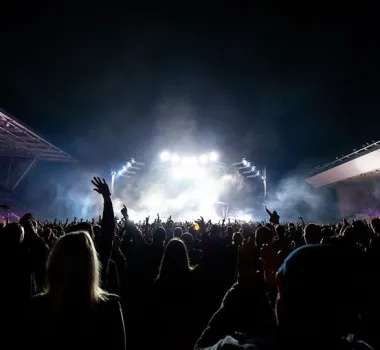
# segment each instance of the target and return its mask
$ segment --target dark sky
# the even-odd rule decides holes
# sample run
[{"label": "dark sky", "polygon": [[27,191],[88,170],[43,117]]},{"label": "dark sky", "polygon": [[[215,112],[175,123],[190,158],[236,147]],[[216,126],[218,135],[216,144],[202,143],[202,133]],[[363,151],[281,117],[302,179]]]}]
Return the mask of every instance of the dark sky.
[{"label": "dark sky", "polygon": [[367,8],[336,8],[336,13],[327,13],[324,7],[293,10],[289,8],[265,9],[246,7],[244,2],[235,1],[235,7],[197,6],[202,2],[194,1],[191,6],[151,6],[147,1],[141,6],[109,7],[105,1],[98,7],[91,5],[66,8],[53,6],[37,8],[30,5],[1,9],[0,106],[44,136],[85,163],[107,165],[133,157],[144,159],[153,158],[162,147],[199,150],[214,148],[230,159],[246,156],[256,163],[265,165],[279,175],[300,165],[313,164],[332,159],[365,143],[379,138],[379,64],[377,19],[369,14],[376,10]]}]

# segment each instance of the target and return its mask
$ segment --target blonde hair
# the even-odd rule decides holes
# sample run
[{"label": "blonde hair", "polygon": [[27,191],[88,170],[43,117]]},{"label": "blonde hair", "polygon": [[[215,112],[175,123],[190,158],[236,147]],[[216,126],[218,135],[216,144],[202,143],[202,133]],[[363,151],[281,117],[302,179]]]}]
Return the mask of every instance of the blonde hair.
[{"label": "blonde hair", "polygon": [[61,306],[76,299],[80,299],[88,302],[92,305],[107,299],[107,293],[101,288],[100,273],[101,266],[98,257],[93,241],[89,234],[83,231],[79,231],[70,233],[60,238],[55,245],[47,262],[45,294],[51,298],[53,303]]}]

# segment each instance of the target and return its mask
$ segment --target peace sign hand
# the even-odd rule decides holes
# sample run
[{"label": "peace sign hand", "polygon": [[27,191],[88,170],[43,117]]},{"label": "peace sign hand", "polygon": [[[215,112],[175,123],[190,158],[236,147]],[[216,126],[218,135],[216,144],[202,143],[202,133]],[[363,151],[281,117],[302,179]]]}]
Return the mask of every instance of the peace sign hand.
[{"label": "peace sign hand", "polygon": [[91,183],[95,186],[94,191],[98,192],[100,194],[104,197],[110,196],[111,195],[109,187],[105,180],[106,179],[101,179],[98,177],[94,177],[92,181],[91,179]]}]

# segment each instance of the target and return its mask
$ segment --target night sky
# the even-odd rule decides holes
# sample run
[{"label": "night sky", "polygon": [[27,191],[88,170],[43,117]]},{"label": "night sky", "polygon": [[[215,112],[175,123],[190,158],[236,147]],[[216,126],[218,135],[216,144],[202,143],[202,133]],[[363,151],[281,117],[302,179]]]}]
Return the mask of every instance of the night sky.
[{"label": "night sky", "polygon": [[12,114],[49,140],[77,158],[84,164],[108,167],[132,157],[145,160],[153,159],[161,148],[196,151],[215,149],[232,161],[244,156],[261,165],[266,165],[277,178],[298,167],[317,165],[349,152],[367,142],[379,139],[379,56],[376,18],[369,15],[374,9],[360,9],[336,8],[336,14],[327,14],[323,8],[315,8],[292,10],[287,7],[269,10],[243,6],[245,2],[236,2],[235,7],[196,6],[202,2],[193,1],[191,6],[151,6],[148,2],[139,7],[107,7],[107,1],[97,8],[92,5],[72,8],[35,8],[30,5],[1,9],[0,107]]}]

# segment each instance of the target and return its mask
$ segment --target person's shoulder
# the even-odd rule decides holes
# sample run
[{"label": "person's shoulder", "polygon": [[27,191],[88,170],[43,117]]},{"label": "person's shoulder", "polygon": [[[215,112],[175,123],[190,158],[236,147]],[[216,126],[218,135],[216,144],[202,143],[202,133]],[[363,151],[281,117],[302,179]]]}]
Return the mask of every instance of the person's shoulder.
[{"label": "person's shoulder", "polygon": [[112,314],[118,310],[119,310],[120,306],[120,297],[114,294],[108,294],[98,301],[97,308],[101,313],[102,314],[106,313],[106,314],[110,313]]},{"label": "person's shoulder", "polygon": [[120,302],[120,297],[118,295],[114,294],[107,294],[106,296],[101,302],[108,304],[116,304]]},{"label": "person's shoulder", "polygon": [[49,298],[47,294],[40,294],[32,296],[30,301],[32,305],[33,304],[37,305],[39,304],[43,304],[47,303]]}]

